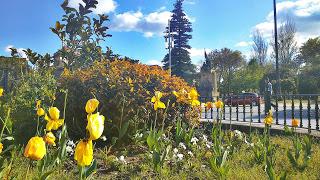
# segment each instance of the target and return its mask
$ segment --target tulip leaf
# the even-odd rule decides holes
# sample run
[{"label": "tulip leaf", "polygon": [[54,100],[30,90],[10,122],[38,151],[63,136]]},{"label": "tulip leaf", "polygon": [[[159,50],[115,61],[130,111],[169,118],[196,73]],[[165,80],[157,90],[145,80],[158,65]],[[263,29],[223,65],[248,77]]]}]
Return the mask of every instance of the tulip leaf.
[{"label": "tulip leaf", "polygon": [[119,134],[119,140],[120,138],[121,140],[122,136],[123,138],[126,133],[128,129],[129,125],[129,121],[127,121],[127,123],[126,121],[120,129]]},{"label": "tulip leaf", "polygon": [[52,171],[49,171],[43,174],[42,175],[40,178],[40,180],[44,180],[48,179],[48,178],[54,171],[55,170],[50,170]]},{"label": "tulip leaf", "polygon": [[98,161],[94,160],[93,161],[89,167],[87,168],[85,168],[84,172],[85,174],[86,179],[88,177],[96,171],[97,166],[97,162]]}]

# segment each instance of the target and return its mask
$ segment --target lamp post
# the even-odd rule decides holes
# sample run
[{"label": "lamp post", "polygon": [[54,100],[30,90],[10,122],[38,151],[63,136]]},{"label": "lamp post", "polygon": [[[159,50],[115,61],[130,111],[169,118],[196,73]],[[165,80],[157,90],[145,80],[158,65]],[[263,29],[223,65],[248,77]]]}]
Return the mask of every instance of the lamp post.
[{"label": "lamp post", "polygon": [[279,60],[278,53],[278,41],[277,24],[277,15],[276,4],[276,0],[273,0],[274,16],[274,32],[275,44],[275,48],[276,64],[276,73],[277,83],[276,90],[276,94],[280,94],[280,78],[279,69],[279,65],[278,58]]},{"label": "lamp post", "polygon": [[165,37],[166,42],[168,42],[168,48],[167,48],[169,52],[168,54],[169,58],[169,72],[171,77],[172,73],[172,69],[171,54],[171,50],[173,46],[172,45],[172,40],[171,25],[171,21],[169,18],[168,23],[168,28],[166,32],[164,33],[167,33]]}]

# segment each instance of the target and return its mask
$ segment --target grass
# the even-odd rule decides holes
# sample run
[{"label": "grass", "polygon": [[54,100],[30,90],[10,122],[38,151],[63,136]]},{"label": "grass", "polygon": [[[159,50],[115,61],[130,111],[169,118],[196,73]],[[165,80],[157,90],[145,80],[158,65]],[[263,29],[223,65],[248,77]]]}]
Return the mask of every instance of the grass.
[{"label": "grass", "polygon": [[[95,157],[98,162],[97,173],[93,175],[93,179],[208,179],[217,178],[215,173],[213,173],[209,167],[206,158],[187,157],[187,154],[182,161],[175,163],[170,162],[165,164],[160,173],[155,173],[152,168],[152,164],[147,159],[147,149],[143,144],[128,146],[120,151],[116,150],[106,156],[105,149],[95,149]],[[277,150],[275,154],[275,170],[277,175],[284,171],[287,171],[287,179],[320,179],[319,169],[320,165],[320,144],[314,141],[312,149],[313,150],[312,157],[308,166],[303,172],[293,169],[286,155],[287,148],[292,148],[292,142],[289,136],[274,136],[270,139],[272,143],[277,145]],[[264,170],[265,165],[256,163],[253,158],[253,154],[248,145],[243,143],[242,146],[230,156],[228,158],[227,165],[230,169],[227,175],[227,179],[266,179],[268,178]],[[32,177],[37,177],[35,163],[34,161],[29,171],[28,177],[25,178],[29,163],[29,160],[19,155],[14,161],[11,175],[16,177],[18,179],[32,179]],[[77,179],[77,168],[76,164],[71,157],[65,164],[58,169],[51,175],[49,179]],[[122,155],[124,155],[126,160],[126,164],[115,160],[117,156],[118,158]],[[193,151],[195,155],[199,152]]]}]

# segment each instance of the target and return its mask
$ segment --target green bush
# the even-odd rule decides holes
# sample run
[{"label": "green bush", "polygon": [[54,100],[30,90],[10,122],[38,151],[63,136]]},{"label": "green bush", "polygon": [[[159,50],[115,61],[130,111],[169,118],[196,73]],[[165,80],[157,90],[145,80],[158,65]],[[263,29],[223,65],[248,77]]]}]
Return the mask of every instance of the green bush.
[{"label": "green bush", "polygon": [[[57,86],[55,78],[52,74],[52,70],[40,72],[32,70],[24,74],[14,83],[14,87],[12,92],[7,95],[8,101],[8,106],[12,107],[12,112],[11,116],[14,124],[13,128],[15,140],[18,144],[24,144],[28,139],[34,135],[37,123],[36,104],[36,100],[42,100],[43,107],[46,109],[51,105],[53,101],[53,97],[55,97],[56,87]],[[45,123],[43,119],[40,119],[41,124],[44,125]]]}]

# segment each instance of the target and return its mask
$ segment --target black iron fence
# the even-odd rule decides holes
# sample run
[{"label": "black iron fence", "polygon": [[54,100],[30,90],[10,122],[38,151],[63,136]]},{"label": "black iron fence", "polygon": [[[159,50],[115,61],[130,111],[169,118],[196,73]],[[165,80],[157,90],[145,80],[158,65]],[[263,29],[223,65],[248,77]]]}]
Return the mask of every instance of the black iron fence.
[{"label": "black iron fence", "polygon": [[[201,97],[200,100],[203,104],[201,118],[207,120],[221,118],[224,120],[250,122],[263,123],[265,115],[268,110],[268,103],[270,103],[272,112],[273,112],[274,122],[272,123],[279,125],[286,125],[291,126],[292,119],[296,119],[300,120],[299,127],[308,129],[309,131],[314,130],[319,130],[319,106],[320,94],[296,94],[292,95],[271,95],[270,100],[266,102],[264,97],[256,96],[246,96],[242,95],[234,96],[204,97]],[[218,117],[218,111],[215,107],[213,108],[206,108],[203,103],[210,102],[214,102],[218,100],[222,100],[225,104],[221,110],[223,112],[222,117]]]}]

